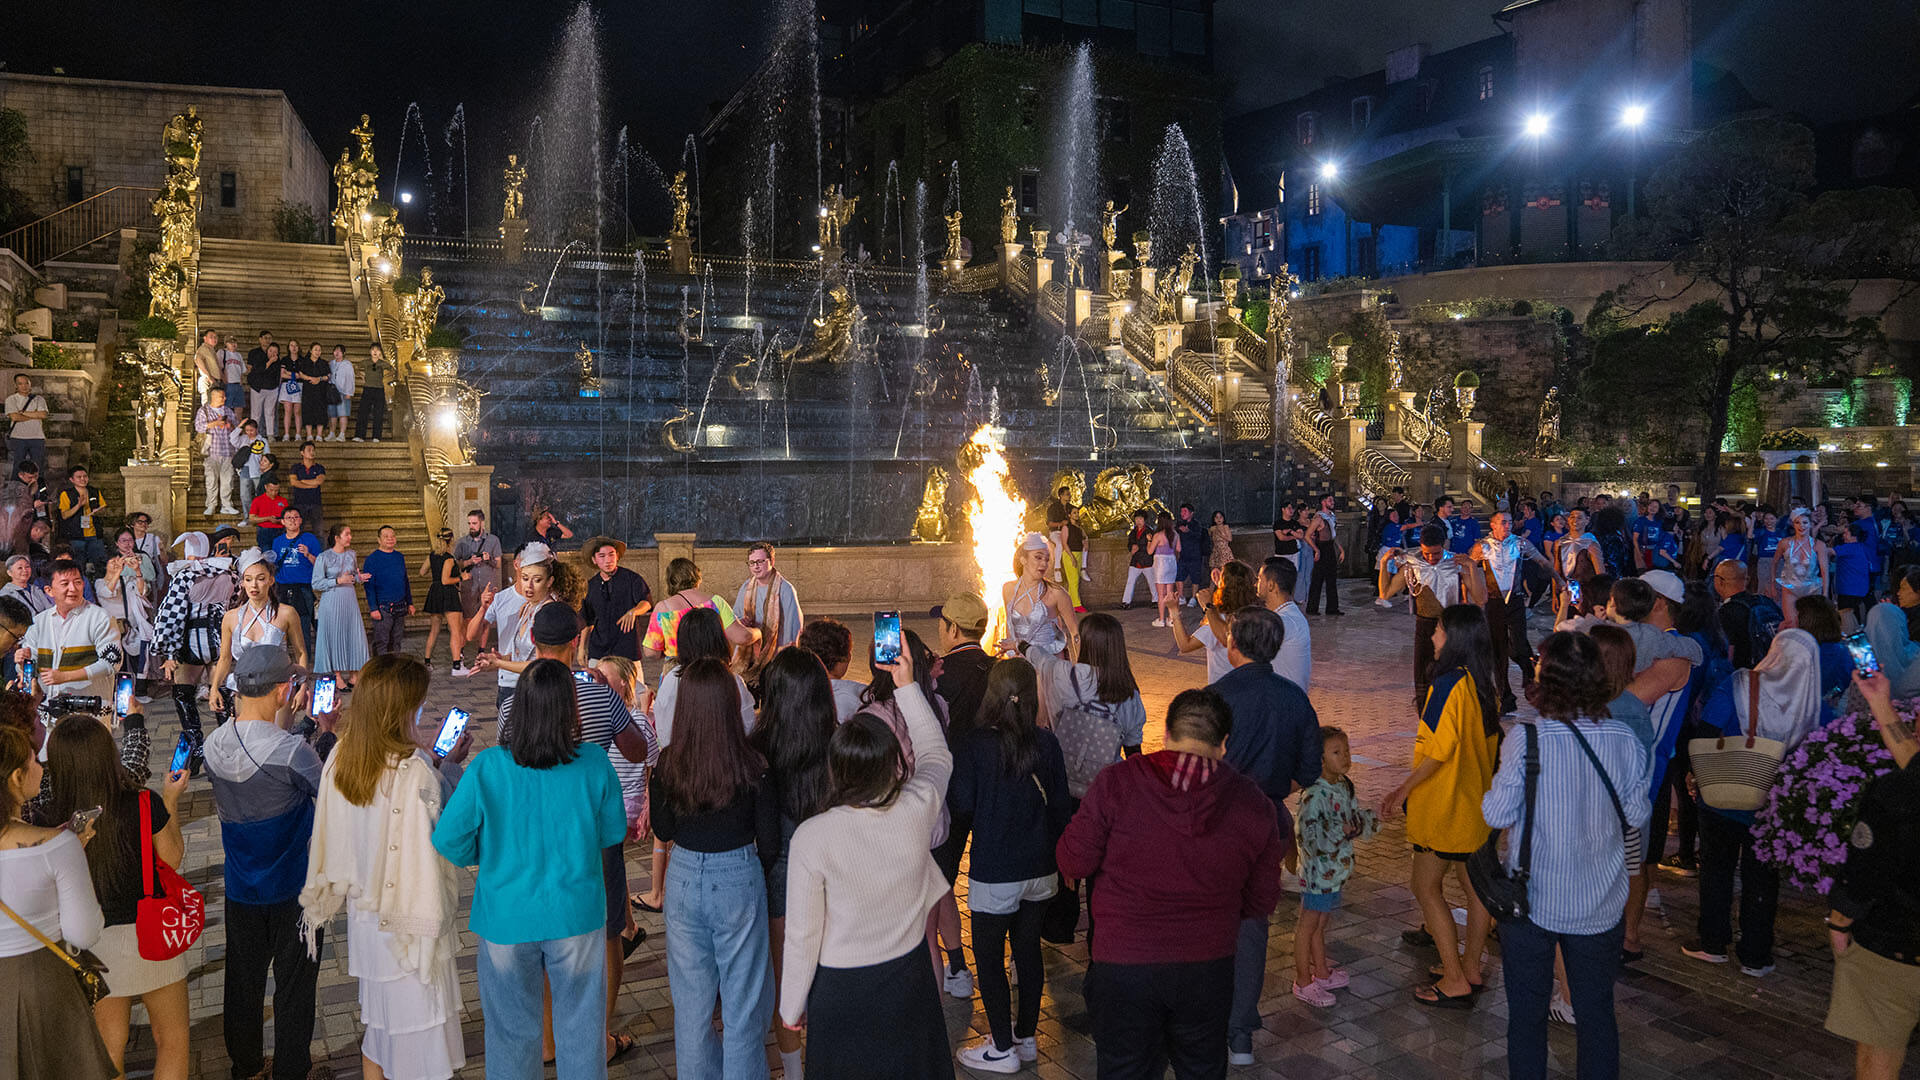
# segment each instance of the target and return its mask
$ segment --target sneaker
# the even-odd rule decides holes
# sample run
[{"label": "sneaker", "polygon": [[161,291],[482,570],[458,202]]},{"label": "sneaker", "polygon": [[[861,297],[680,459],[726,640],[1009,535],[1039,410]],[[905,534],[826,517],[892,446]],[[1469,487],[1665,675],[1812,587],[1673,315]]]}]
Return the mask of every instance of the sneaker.
[{"label": "sneaker", "polygon": [[1346,970],[1341,967],[1334,967],[1330,969],[1329,975],[1316,981],[1321,985],[1331,990],[1346,989],[1350,984],[1350,978]]},{"label": "sneaker", "polygon": [[1714,950],[1707,947],[1695,939],[1683,945],[1681,949],[1683,955],[1694,959],[1713,964],[1725,964],[1729,962],[1728,954],[1724,949]]},{"label": "sneaker", "polygon": [[1154,627],[1159,628],[1164,628],[1168,626],[1168,624],[1165,620],[1156,619],[1150,624]]},{"label": "sneaker", "polygon": [[1230,1066],[1250,1066],[1255,1064],[1255,1058],[1250,1050],[1244,1051],[1229,1049],[1228,1062]]},{"label": "sneaker", "polygon": [[1762,966],[1741,965],[1740,970],[1743,975],[1755,978],[1763,978],[1772,974],[1775,970],[1775,965],[1770,963]]},{"label": "sneaker", "polygon": [[[1322,1008],[1332,1007],[1337,1002],[1334,994],[1318,980],[1304,985],[1297,982],[1293,985],[1292,993],[1295,998],[1313,1007]],[[1248,1062],[1252,1063],[1250,1054]]]},{"label": "sneaker", "polygon": [[365,441],[362,437],[356,436],[350,441],[357,442],[363,442]]},{"label": "sneaker", "polygon": [[1394,605],[1392,601],[1386,598],[1376,598],[1373,602],[1374,606],[1383,609],[1389,610],[1393,609]]},{"label": "sneaker", "polygon": [[1022,1067],[1016,1049],[998,1050],[990,1037],[963,1048],[955,1056],[960,1064],[974,1071],[1007,1074],[1018,1073]]},{"label": "sneaker", "polygon": [[1550,1000],[1549,1011],[1549,1017],[1556,1022],[1572,1025],[1577,1023],[1574,1012],[1569,1000],[1556,994]]},{"label": "sneaker", "polygon": [[142,704],[150,704],[153,700],[152,696],[147,694],[137,694],[135,698],[136,701]]},{"label": "sneaker", "polygon": [[963,1000],[968,999],[972,996],[974,989],[974,980],[969,969],[963,968],[956,971],[951,971],[945,976],[944,985],[945,992],[950,996]]},{"label": "sneaker", "polygon": [[1680,877],[1690,878],[1698,876],[1699,868],[1695,859],[1678,855],[1667,857],[1657,864],[1660,869]]},{"label": "sneaker", "polygon": [[220,513],[231,515],[240,513],[239,509],[234,507],[223,507]]},{"label": "sneaker", "polygon": [[1037,1060],[1037,1038],[1033,1036],[1022,1038],[1016,1038],[1014,1049],[1019,1060],[1024,1063],[1030,1063]]},{"label": "sneaker", "polygon": [[471,669],[463,663],[452,667],[449,674],[454,677],[469,677],[472,673]]}]

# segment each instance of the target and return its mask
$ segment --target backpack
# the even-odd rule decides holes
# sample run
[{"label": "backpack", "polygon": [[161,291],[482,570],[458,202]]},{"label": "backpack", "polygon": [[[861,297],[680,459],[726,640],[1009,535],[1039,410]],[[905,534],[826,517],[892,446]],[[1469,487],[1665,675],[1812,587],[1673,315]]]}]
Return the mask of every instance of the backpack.
[{"label": "backpack", "polygon": [[1767,654],[1783,620],[1783,613],[1777,603],[1768,597],[1752,594],[1728,604],[1739,603],[1746,608],[1746,631],[1750,646],[1750,664],[1756,663]]},{"label": "backpack", "polygon": [[1052,719],[1052,729],[1060,744],[1064,759],[1069,792],[1076,799],[1083,798],[1098,772],[1120,759],[1122,744],[1117,718],[1119,705],[1086,698],[1074,677],[1075,701],[1061,708]]}]

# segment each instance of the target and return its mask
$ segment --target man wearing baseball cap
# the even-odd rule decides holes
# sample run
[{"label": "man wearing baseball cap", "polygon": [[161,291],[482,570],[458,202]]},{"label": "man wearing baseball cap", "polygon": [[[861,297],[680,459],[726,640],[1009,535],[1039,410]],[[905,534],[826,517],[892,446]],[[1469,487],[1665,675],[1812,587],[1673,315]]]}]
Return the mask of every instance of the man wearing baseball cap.
[{"label": "man wearing baseball cap", "polygon": [[938,640],[942,652],[933,669],[936,689],[948,703],[950,718],[967,726],[973,723],[984,694],[988,671],[995,660],[981,647],[989,616],[987,605],[977,593],[967,592],[950,596],[931,613],[939,621]]}]

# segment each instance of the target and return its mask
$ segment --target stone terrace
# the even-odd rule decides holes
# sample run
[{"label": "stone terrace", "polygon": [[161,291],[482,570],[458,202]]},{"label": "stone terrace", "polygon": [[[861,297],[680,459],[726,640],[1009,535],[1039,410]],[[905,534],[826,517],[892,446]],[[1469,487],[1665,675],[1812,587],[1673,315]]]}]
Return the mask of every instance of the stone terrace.
[{"label": "stone terrace", "polygon": [[[1418,922],[1402,825],[1398,819],[1364,845],[1328,946],[1354,978],[1333,1009],[1311,1009],[1291,997],[1291,939],[1297,901],[1289,894],[1275,917],[1254,1067],[1231,1070],[1235,1078],[1503,1077],[1505,1006],[1496,956],[1488,978],[1495,988],[1471,1013],[1417,1007],[1409,994],[1434,956],[1402,945],[1399,933]],[[1697,883],[1662,874],[1646,933],[1646,959],[1623,975],[1617,991],[1624,1075],[1631,1078],[1841,1078],[1851,1075],[1852,1047],[1821,1030],[1831,972],[1817,901],[1791,895],[1781,905],[1777,973],[1761,981],[1683,958],[1677,945],[1692,934]],[[1323,724],[1339,725],[1352,735],[1359,791],[1371,803],[1396,786],[1411,760],[1414,721],[1408,708],[1410,618],[1369,607],[1360,584],[1348,582],[1348,616],[1315,619],[1314,701]],[[185,803],[188,877],[208,895],[210,927],[189,956],[194,1048],[193,1076],[226,1076],[220,1017],[224,942],[218,830],[206,785],[196,782]],[[634,1034],[639,1046],[610,1069],[613,1078],[674,1076],[671,1011],[660,917],[641,917],[651,936],[628,962],[616,1028]],[[1087,958],[1084,944],[1046,950],[1048,1000],[1040,1024],[1037,1075],[1052,1080],[1094,1077],[1095,1052],[1078,988]],[[342,925],[329,933],[319,993],[321,1016],[317,1036],[341,1078],[358,1074],[358,992],[342,958]],[[1205,681],[1200,660],[1173,656],[1168,631],[1150,628],[1150,606],[1121,615],[1135,644],[1134,661],[1151,716],[1161,715],[1174,692]],[[461,957],[469,1078],[484,1075],[481,1006],[475,989],[473,939],[463,928]],[[440,662],[428,709],[459,703],[483,718],[493,716],[492,679],[450,679]],[[973,1003],[943,998],[955,1045],[986,1030],[985,1020]],[[1572,1028],[1553,1026],[1554,1066],[1571,1076],[1574,1044]],[[135,1077],[151,1069],[152,1037],[138,1025],[128,1062]],[[646,848],[628,847],[630,884],[644,886]],[[156,716],[156,746],[170,745],[173,720]],[[1920,1078],[1920,1057],[1910,1057],[1904,1076]],[[491,741],[493,723],[480,724],[482,740]],[[1161,736],[1152,722],[1149,746]]]}]

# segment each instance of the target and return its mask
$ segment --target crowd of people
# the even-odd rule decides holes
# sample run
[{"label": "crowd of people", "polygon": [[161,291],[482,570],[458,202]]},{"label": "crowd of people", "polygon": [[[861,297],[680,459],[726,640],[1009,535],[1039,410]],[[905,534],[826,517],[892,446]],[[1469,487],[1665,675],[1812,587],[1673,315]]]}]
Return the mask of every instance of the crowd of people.
[{"label": "crowd of people", "polygon": [[[1828,1028],[1858,1043],[1861,1077],[1897,1075],[1916,1012],[1912,733],[1893,708],[1920,649],[1902,602],[1920,600],[1920,573],[1875,560],[1852,612],[1889,662],[1883,676],[1851,670],[1830,547],[1803,507],[1764,557],[1765,511],[1716,509],[1712,546],[1684,510],[1648,500],[1616,534],[1613,506],[1536,504],[1513,496],[1478,529],[1457,505],[1377,508],[1381,603],[1410,592],[1415,639],[1413,767],[1377,805],[1359,798],[1349,736],[1320,722],[1311,699],[1313,605],[1294,601],[1304,576],[1335,617],[1344,549],[1332,500],[1275,526],[1273,555],[1242,562],[1221,518],[1138,516],[1129,549],[1146,558],[1170,646],[1206,655],[1206,681],[1173,697],[1155,751],[1125,628],[1085,603],[1085,544],[1068,505],[1008,554],[1014,576],[995,597],[958,593],[935,610],[933,641],[909,629],[865,643],[837,619],[808,617],[771,544],[753,544],[730,602],[688,557],[668,562],[658,598],[610,536],[587,539],[576,562],[537,538],[508,553],[477,510],[417,568],[428,579],[426,654],[409,651],[410,565],[387,528],[363,561],[344,522],[316,537],[302,508],[285,506],[264,546],[228,527],[161,546],[130,526],[94,574],[80,544],[14,560],[0,598],[0,810],[0,969],[0,1059],[25,1077],[116,1075],[136,999],[148,1010],[158,1078],[188,1074],[187,973],[179,925],[180,799],[203,776],[218,816],[226,961],[222,1029],[235,1078],[330,1076],[310,1055],[320,958],[343,947],[359,993],[364,1076],[434,1080],[465,1065],[458,932],[466,867],[489,1074],[594,1078],[635,1046],[612,1022],[626,957],[663,931],[677,1073],[691,1078],[768,1076],[770,1035],[785,1077],[890,1078],[1021,1072],[1037,1060],[1046,942],[1087,941],[1085,995],[1101,1077],[1215,1077],[1254,1060],[1272,917],[1286,888],[1299,894],[1291,995],[1308,1008],[1337,1009],[1350,980],[1327,947],[1360,841],[1403,814],[1422,924],[1403,935],[1435,961],[1410,996],[1422,1007],[1471,1010],[1487,990],[1489,945],[1499,942],[1511,1075],[1545,1077],[1549,1023],[1575,1024],[1582,1076],[1619,1074],[1613,983],[1644,951],[1640,924],[1653,871],[1700,875],[1702,910],[1685,956],[1769,976],[1779,878],[1754,855],[1751,806],[1689,782],[1688,735],[1754,735],[1790,748],[1856,696],[1902,768],[1868,789],[1878,841],[1856,835],[1828,922],[1839,959]],[[181,731],[171,769],[153,770],[144,710],[113,699],[118,676],[169,687]],[[495,677],[494,716],[425,711],[435,678]],[[978,993],[987,1034],[952,1047],[940,1002]],[[1552,599],[1555,630],[1534,642],[1528,615]],[[628,885],[627,844],[650,864],[646,890]],[[1823,588],[1794,593],[1805,547]],[[1450,875],[1468,896],[1463,932],[1446,897]],[[95,958],[106,968],[96,996],[74,977]],[[867,650],[869,682],[847,678],[856,647]],[[1838,545],[1869,532],[1870,502]],[[274,1053],[264,1050],[269,977]]]}]

